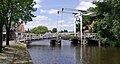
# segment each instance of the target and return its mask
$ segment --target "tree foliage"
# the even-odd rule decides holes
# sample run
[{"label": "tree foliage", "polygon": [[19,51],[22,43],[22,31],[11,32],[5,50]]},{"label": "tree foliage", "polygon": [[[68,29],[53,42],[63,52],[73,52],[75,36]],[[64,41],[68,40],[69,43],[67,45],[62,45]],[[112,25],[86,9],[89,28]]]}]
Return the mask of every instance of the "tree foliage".
[{"label": "tree foliage", "polygon": [[2,2],[7,2],[7,4],[5,5],[4,3],[5,7],[7,5],[8,5],[7,12],[8,10],[6,22],[5,23],[7,32],[6,33],[7,35],[6,40],[6,44],[9,45],[9,41],[10,37],[9,39],[10,32],[11,24],[14,20],[14,23],[18,23],[19,19],[23,20],[23,22],[24,20],[26,24],[27,21],[32,21],[32,17],[35,17],[31,12],[35,11],[35,8],[33,7],[35,4],[36,3],[32,0],[5,0]]},{"label": "tree foliage", "polygon": [[64,30],[66,29],[62,30],[58,33],[61,33],[68,32],[68,30]]},{"label": "tree foliage", "polygon": [[[82,20],[83,25],[82,26],[90,25],[96,18],[96,17],[87,16],[83,16],[83,22]],[[77,18],[76,21],[76,32],[80,32],[80,18]],[[91,8],[90,7],[90,9],[91,9]],[[92,9],[93,11],[93,8]]]},{"label": "tree foliage", "polygon": [[[6,40],[6,44],[9,45],[9,41],[10,37],[9,39],[10,33],[11,23],[14,22],[14,23],[18,23],[19,22],[19,18],[20,19],[26,22],[27,21],[31,21],[33,16],[34,17],[35,17],[31,12],[35,11],[37,10],[33,7],[36,3],[35,4],[34,0],[1,0],[0,3],[0,22],[2,25],[1,26],[5,25],[7,32],[6,30],[7,35]],[[0,30],[1,33],[3,31],[1,30]],[[1,38],[3,37],[1,36],[0,36]]]},{"label": "tree foliage", "polygon": [[68,30],[64,30],[64,32],[68,32]]},{"label": "tree foliage", "polygon": [[57,31],[57,28],[53,28],[52,31],[54,33],[58,32]]},{"label": "tree foliage", "polygon": [[40,26],[33,28],[31,31],[31,33],[38,34],[43,34],[47,32],[48,32],[48,28],[44,26]]},{"label": "tree foliage", "polygon": [[120,1],[118,0],[109,0],[105,2],[92,2],[98,7],[93,8],[93,10],[97,13],[96,20],[97,18],[97,22],[95,26],[94,27],[95,32],[97,32],[97,36],[103,43],[107,43],[114,46],[120,46],[120,35],[119,37],[120,33],[120,27],[119,29],[120,25],[120,17],[119,19],[120,15],[120,10],[119,12],[120,8],[119,5],[120,7]]}]

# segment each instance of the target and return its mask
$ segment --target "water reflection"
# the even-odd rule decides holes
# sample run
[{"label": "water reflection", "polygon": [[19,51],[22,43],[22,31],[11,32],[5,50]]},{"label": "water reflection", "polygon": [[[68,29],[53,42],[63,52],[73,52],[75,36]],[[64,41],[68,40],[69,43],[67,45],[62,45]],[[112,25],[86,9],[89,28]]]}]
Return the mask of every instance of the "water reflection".
[{"label": "water reflection", "polygon": [[37,41],[32,43],[33,45],[37,44],[39,46],[32,46],[29,48],[28,49],[29,52],[32,58],[34,64],[120,64],[120,60],[119,62],[120,56],[120,48],[116,48],[104,47],[98,48],[100,47],[90,46],[76,46],[70,45],[70,41],[62,40],[62,44],[61,47],[57,46],[55,47],[51,47],[49,43],[49,40],[45,40],[43,41]]}]

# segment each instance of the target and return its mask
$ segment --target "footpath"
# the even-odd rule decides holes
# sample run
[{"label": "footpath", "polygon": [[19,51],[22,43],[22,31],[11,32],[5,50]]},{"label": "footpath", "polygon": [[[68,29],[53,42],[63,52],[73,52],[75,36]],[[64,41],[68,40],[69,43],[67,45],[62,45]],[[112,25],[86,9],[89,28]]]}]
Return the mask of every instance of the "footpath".
[{"label": "footpath", "polygon": [[[28,52],[25,44],[23,43],[14,43],[14,41],[11,41],[10,44],[10,46],[5,46],[7,47],[3,48],[3,50],[0,54],[0,64],[32,64],[32,61],[30,56]],[[4,43],[3,44],[4,46]]]}]

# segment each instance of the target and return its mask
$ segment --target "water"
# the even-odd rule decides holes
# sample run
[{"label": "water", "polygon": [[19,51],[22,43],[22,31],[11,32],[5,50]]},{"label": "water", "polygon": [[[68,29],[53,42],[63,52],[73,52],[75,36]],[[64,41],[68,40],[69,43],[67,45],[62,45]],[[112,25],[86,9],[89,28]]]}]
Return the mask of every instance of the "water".
[{"label": "water", "polygon": [[64,40],[62,40],[62,44],[60,48],[60,46],[52,47],[50,46],[49,41],[50,40],[43,40],[39,41],[36,41],[31,43],[32,46],[29,47],[28,50],[31,56],[32,60],[34,64],[120,64],[120,48],[110,47],[105,47],[89,46],[74,46],[70,45],[70,41]]}]

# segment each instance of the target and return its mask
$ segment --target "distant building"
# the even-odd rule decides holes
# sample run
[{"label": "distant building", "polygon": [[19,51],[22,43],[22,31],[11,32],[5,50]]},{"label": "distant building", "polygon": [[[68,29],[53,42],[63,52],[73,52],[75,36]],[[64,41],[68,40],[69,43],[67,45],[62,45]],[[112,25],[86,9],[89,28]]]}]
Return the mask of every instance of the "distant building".
[{"label": "distant building", "polygon": [[[15,28],[13,24],[15,23],[13,21],[11,24],[10,32],[10,36],[9,36],[11,41],[12,40],[15,38],[15,29],[14,31]],[[6,29],[4,24],[3,29],[3,40],[7,39],[6,38]]]}]

